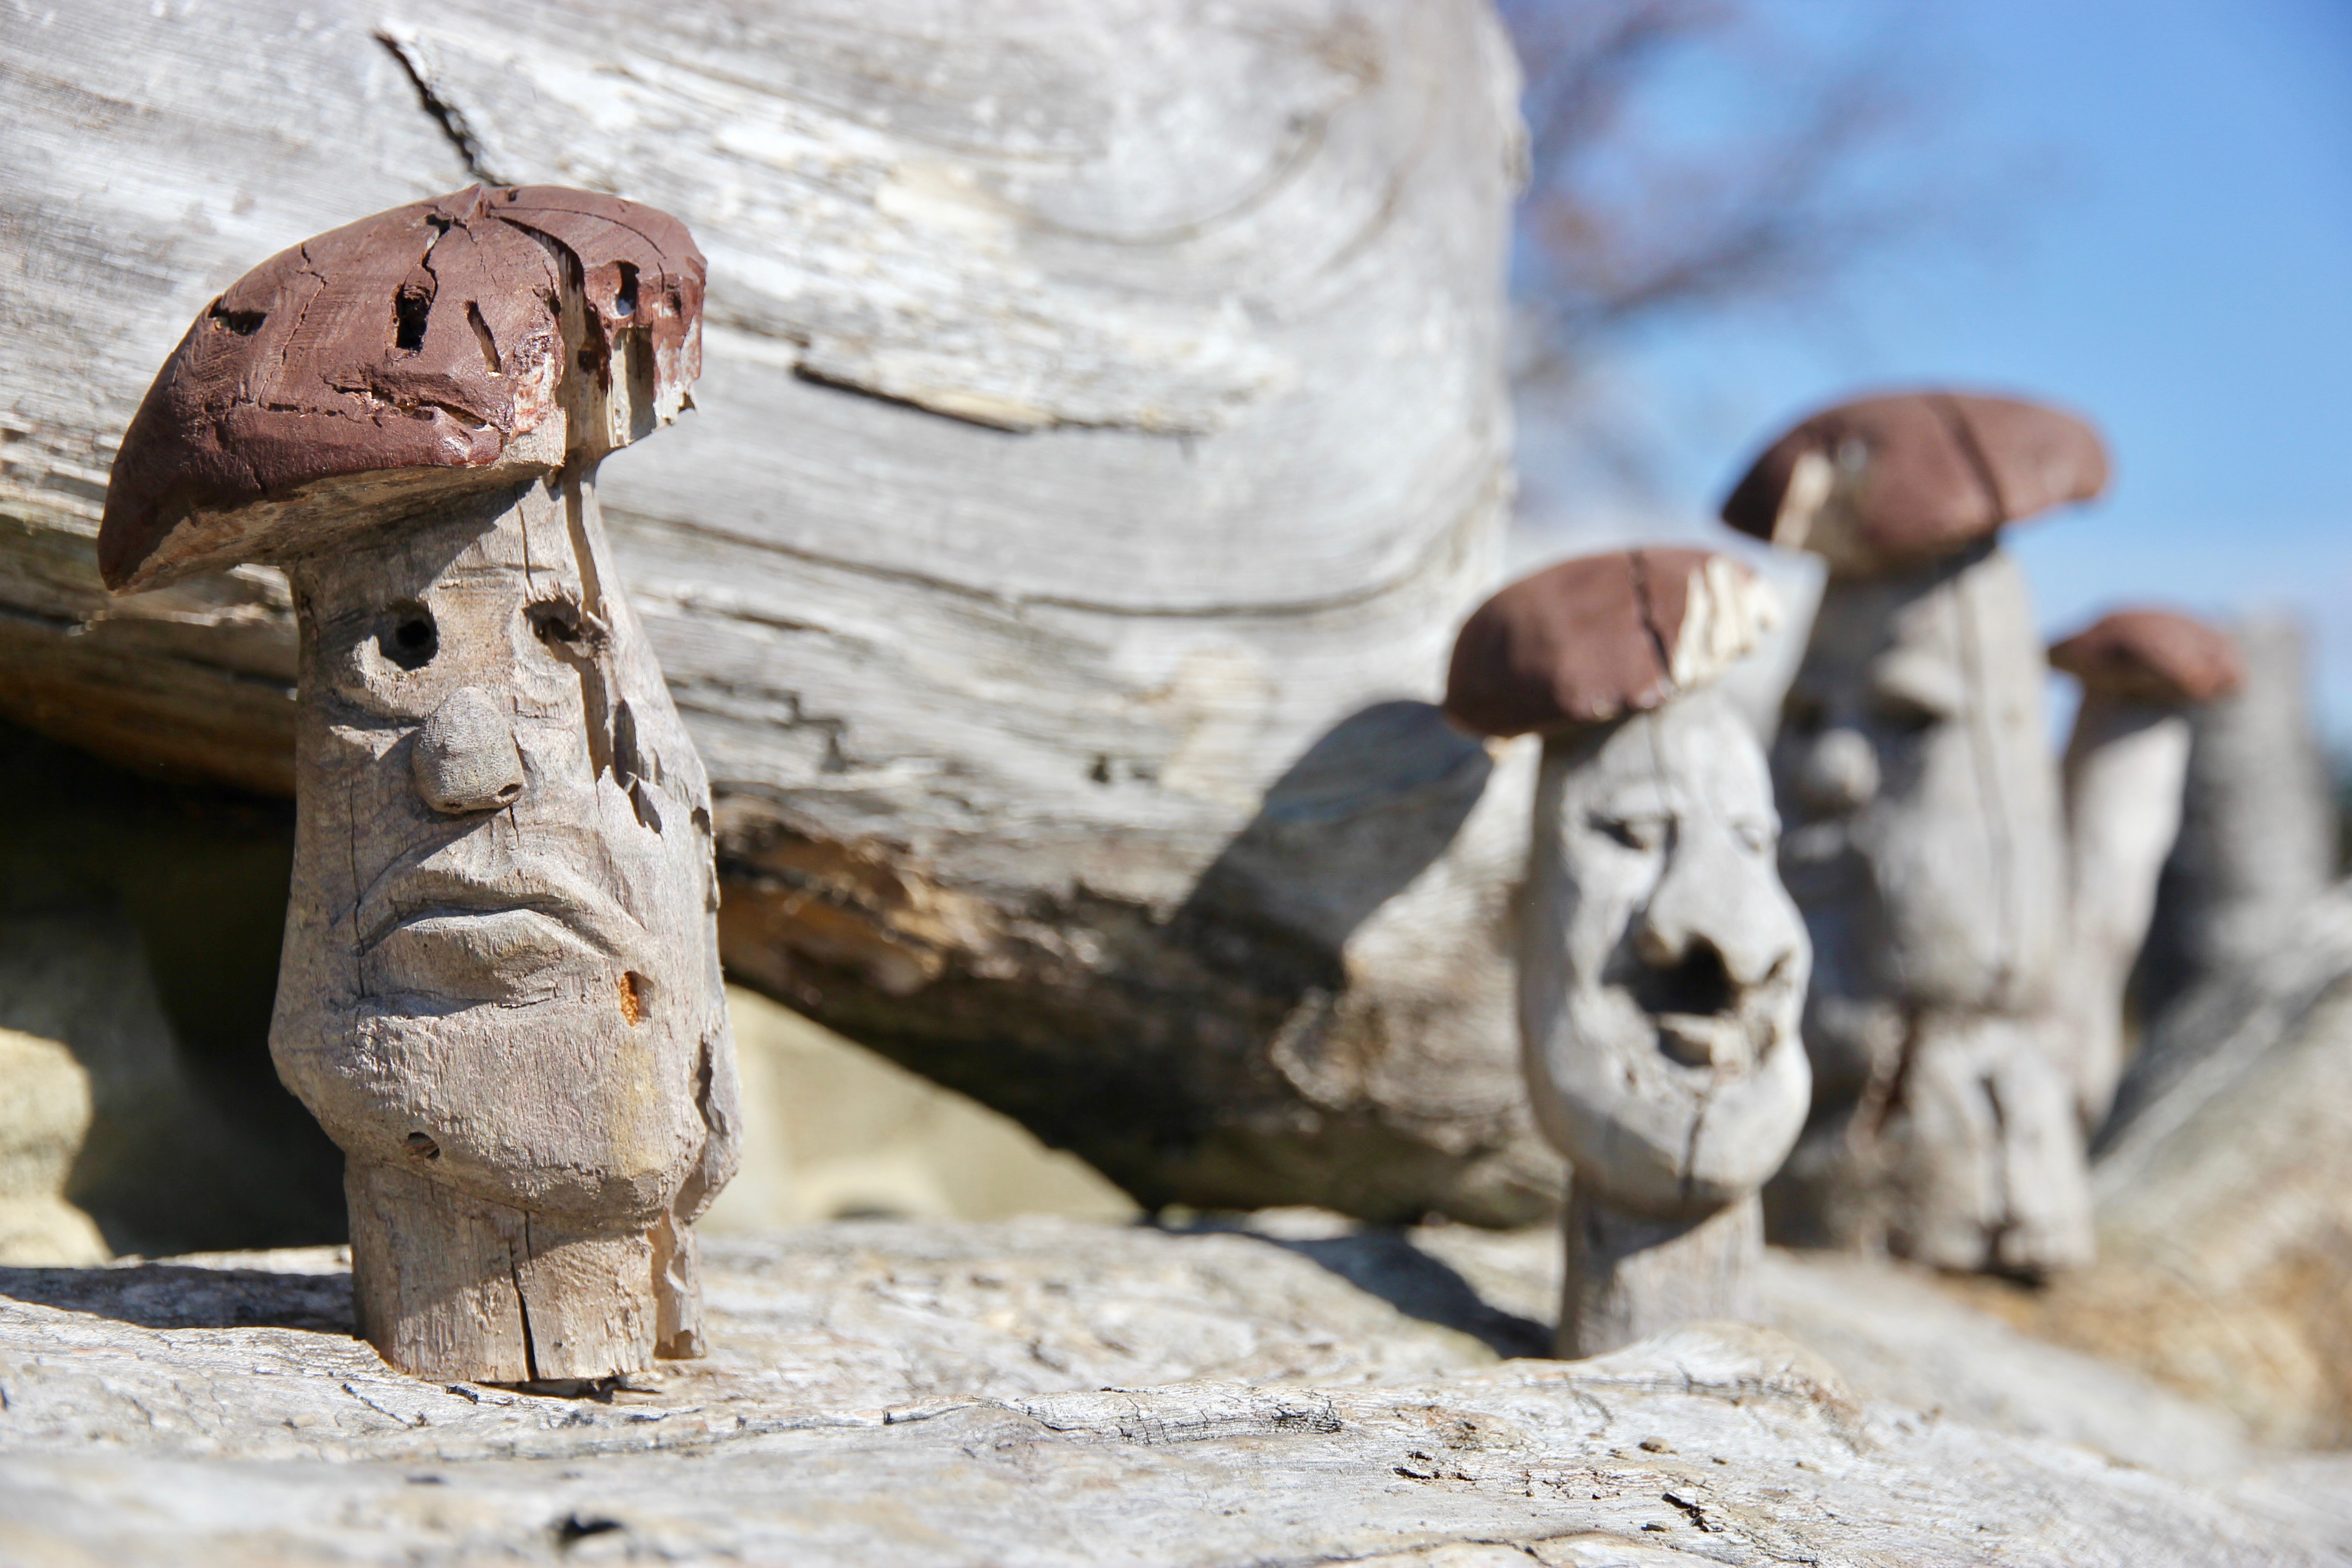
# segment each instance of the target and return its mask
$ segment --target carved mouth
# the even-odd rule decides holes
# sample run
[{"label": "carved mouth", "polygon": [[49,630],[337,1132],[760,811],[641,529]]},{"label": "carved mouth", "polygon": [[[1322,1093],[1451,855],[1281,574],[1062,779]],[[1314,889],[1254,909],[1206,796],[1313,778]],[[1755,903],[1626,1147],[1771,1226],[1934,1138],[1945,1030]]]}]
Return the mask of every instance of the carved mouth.
[{"label": "carved mouth", "polygon": [[404,868],[395,866],[362,901],[359,953],[366,957],[403,928],[425,927],[453,932],[471,922],[517,923],[504,917],[519,916],[559,927],[578,942],[608,956],[617,956],[622,948],[623,921],[609,902],[569,875],[551,866],[513,863],[495,879],[484,879],[457,868],[427,863]]},{"label": "carved mouth", "polygon": [[1772,1033],[1769,1020],[1761,1008],[1748,1008],[1732,1016],[1666,1015],[1653,1016],[1660,1048],[1670,1058],[1685,1066],[1732,1069],[1748,1068],[1759,1058]]},{"label": "carved mouth", "polygon": [[1707,942],[1696,942],[1677,963],[1663,967],[1639,964],[1628,983],[1642,1009],[1654,1016],[1710,1016],[1728,1014],[1738,1002],[1738,990],[1717,948]]},{"label": "carved mouth", "polygon": [[1736,1070],[1754,1065],[1771,1040],[1782,974],[1778,970],[1759,985],[1743,988],[1731,978],[1717,948],[1701,942],[1673,964],[1662,967],[1637,964],[1626,978],[1626,989],[1655,1028],[1661,1050],[1670,1058],[1684,1065]]}]

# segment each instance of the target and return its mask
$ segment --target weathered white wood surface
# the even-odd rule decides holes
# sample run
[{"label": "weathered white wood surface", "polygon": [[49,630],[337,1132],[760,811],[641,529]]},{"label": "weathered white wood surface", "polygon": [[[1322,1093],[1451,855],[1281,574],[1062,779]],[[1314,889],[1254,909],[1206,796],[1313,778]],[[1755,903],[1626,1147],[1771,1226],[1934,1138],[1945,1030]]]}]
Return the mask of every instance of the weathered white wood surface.
[{"label": "weathered white wood surface", "polygon": [[[1350,1236],[1296,1224],[1287,1237],[1036,1223],[998,1226],[854,1225],[712,1247],[713,1361],[603,1405],[404,1380],[342,1337],[345,1283],[325,1253],[225,1256],[209,1267],[0,1273],[0,1550],[29,1561],[394,1562],[730,1558],[819,1563],[2317,1563],[2347,1550],[2343,1464],[2186,1447],[2121,1465],[2086,1449],[1864,1400],[1815,1353],[1768,1331],[1697,1327],[1589,1363],[1507,1362],[1440,1317],[1502,1340],[1531,1326],[1476,1302],[1463,1275],[1510,1277],[1521,1237]],[[1895,1275],[1841,1258],[1826,1286],[1850,1336]],[[2056,1367],[2080,1414],[2099,1405],[2063,1352],[2029,1347],[2021,1360],[1978,1354],[2022,1387]],[[1998,1348],[2004,1331],[1979,1319],[1972,1349]]]},{"label": "weathered white wood surface", "polygon": [[1528,1215],[1553,1203],[1559,1176],[1521,1110],[1495,923],[1525,840],[1524,758],[1499,773],[1411,700],[1433,696],[1454,618],[1490,573],[1510,481],[1498,347],[1504,219],[1519,143],[1507,47],[1479,0],[1294,0],[1235,9],[1093,0],[978,10],[913,0],[746,6],[514,4],[490,12],[436,0],[166,5],[109,0],[0,15],[7,145],[0,197],[0,708],[107,752],[283,789],[290,780],[292,629],[283,582],[253,569],[115,604],[98,594],[88,553],[112,447],[150,374],[192,316],[256,259],[326,226],[489,175],[615,189],[684,217],[712,261],[706,375],[673,437],[608,465],[604,496],[623,572],[713,778],[728,883],[728,956],[740,974],[1077,1147],[1151,1199],[1311,1198],[1367,1212]]}]

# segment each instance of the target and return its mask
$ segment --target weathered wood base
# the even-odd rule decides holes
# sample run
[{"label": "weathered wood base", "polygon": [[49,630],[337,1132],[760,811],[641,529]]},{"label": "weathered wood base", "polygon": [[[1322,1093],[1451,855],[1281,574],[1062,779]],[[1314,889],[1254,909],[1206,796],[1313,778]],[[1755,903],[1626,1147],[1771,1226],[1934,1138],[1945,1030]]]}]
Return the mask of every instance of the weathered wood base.
[{"label": "weathered wood base", "polygon": [[1760,1201],[1753,1193],[1704,1220],[1664,1221],[1630,1215],[1570,1181],[1565,1217],[1567,1267],[1555,1350],[1559,1358],[1572,1360],[1600,1354],[1696,1320],[1750,1320],[1752,1282],[1763,1244]]},{"label": "weathered wood base", "polygon": [[[520,1209],[478,1200],[408,1172],[352,1160],[345,1169],[351,1220],[354,1310],[360,1331],[394,1369],[426,1379],[510,1384],[593,1381],[643,1370],[651,1364],[657,1344],[699,1343],[699,1307],[692,1245],[661,1247],[647,1232],[593,1237],[568,1233]],[[667,1308],[656,1297],[656,1255],[666,1253],[659,1278],[684,1289]]]}]

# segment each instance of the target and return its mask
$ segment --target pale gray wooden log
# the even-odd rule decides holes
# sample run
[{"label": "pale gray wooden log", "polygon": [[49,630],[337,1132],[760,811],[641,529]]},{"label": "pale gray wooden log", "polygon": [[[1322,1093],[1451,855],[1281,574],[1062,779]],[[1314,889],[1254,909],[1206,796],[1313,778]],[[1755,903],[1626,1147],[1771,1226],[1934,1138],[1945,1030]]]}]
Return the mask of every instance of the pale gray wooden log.
[{"label": "pale gray wooden log", "polygon": [[2071,915],[2065,966],[2060,980],[2066,1043],[2074,1062],[2076,1097],[2086,1139],[2096,1132],[2108,1114],[2125,1063],[2125,991],[2147,935],[2164,865],[2179,834],[2191,745],[2191,718],[2176,708],[2098,690],[2085,690],[2063,759]]},{"label": "pale gray wooden log", "polygon": [[1783,815],[1782,871],[1811,927],[1815,963],[1804,1028],[1816,1081],[1813,1120],[1765,1201],[1774,1238],[1798,1244],[1892,1250],[1943,1268],[2039,1273],[2087,1261],[2093,1244],[2084,1143],[2058,988],[2067,912],[2058,780],[2041,715],[2045,668],[2022,574],[1990,542],[1933,566],[1879,579],[1832,578],[1826,588],[1772,754]]},{"label": "pale gray wooden log", "polygon": [[152,368],[190,318],[256,258],[328,225],[489,175],[616,189],[684,217],[712,260],[699,417],[606,472],[616,558],[712,776],[727,877],[730,962],[761,987],[1076,1146],[1150,1201],[1317,1198],[1370,1213],[1528,1216],[1555,1203],[1560,1175],[1526,1118],[1509,1052],[1507,963],[1492,929],[1524,857],[1526,773],[1486,781],[1433,722],[1415,730],[1307,812],[1336,835],[1393,821],[1373,900],[1307,885],[1262,909],[1220,853],[1286,832],[1302,804],[1266,792],[1357,716],[1434,695],[1454,620],[1493,571],[1510,487],[1499,341],[1504,223],[1520,144],[1508,48],[1480,0],[1286,0],[1233,13],[1080,0],[1009,10],[840,0],[759,14],[719,4],[515,5],[274,0],[194,10],[108,1],[0,15],[0,52],[11,64],[0,253],[21,277],[0,316],[0,707],[100,750],[284,790],[291,785],[293,618],[282,580],[250,570],[110,605],[86,556],[112,447]]},{"label": "pale gray wooden log", "polygon": [[[337,1331],[342,1281],[314,1255],[228,1257],[214,1267],[0,1273],[0,1365],[12,1398],[0,1417],[0,1548],[28,1560],[406,1562],[605,1553],[824,1563],[1282,1561],[1459,1564],[1843,1562],[2169,1564],[2340,1562],[2352,1479],[2340,1458],[2300,1459],[2189,1440],[2177,1466],[2147,1446],[2162,1418],[2118,1428],[2138,1463],[2058,1442],[1864,1399],[1814,1352],[1767,1331],[1701,1326],[1585,1363],[1493,1363],[1468,1336],[1408,1317],[1299,1254],[1300,1241],[1038,1223],[1002,1226],[856,1225],[713,1247],[720,1331],[713,1361],[598,1404],[399,1379]],[[1950,1404],[2031,1419],[2038,1388],[2066,1387],[2079,1424],[2105,1398],[2136,1413],[2162,1413],[2168,1396],[2014,1335],[1881,1267],[1838,1258],[1812,1291],[1849,1341],[1892,1330],[1887,1359],[1924,1325],[1979,1352],[1955,1370],[1993,1375]],[[1551,1258],[1549,1238],[1482,1237],[1451,1226],[1417,1241]]]}]

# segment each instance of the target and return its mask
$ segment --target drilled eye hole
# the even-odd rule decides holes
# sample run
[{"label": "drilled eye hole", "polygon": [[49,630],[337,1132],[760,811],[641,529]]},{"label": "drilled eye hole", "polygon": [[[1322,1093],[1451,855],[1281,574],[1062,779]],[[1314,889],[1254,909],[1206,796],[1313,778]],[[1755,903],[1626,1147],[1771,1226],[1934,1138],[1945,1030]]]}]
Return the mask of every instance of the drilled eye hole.
[{"label": "drilled eye hole", "polygon": [[1661,816],[1597,816],[1592,823],[1597,829],[1624,847],[1643,851],[1654,851],[1664,847],[1669,832],[1669,824]]},{"label": "drilled eye hole", "polygon": [[420,1131],[410,1132],[404,1141],[406,1151],[413,1158],[428,1159],[437,1159],[440,1152],[436,1142],[426,1133]]},{"label": "drilled eye hole", "polygon": [[1886,730],[1898,736],[1908,738],[1922,735],[1943,722],[1945,715],[1924,704],[1904,697],[1889,695],[1881,698],[1875,705],[1875,716]]},{"label": "drilled eye hole", "polygon": [[543,644],[568,647],[576,645],[583,637],[583,624],[579,607],[565,600],[548,600],[531,604],[525,612],[534,633]]},{"label": "drilled eye hole", "polygon": [[437,626],[430,612],[419,604],[394,606],[378,637],[378,646],[384,658],[403,669],[413,670],[425,667],[438,652]]}]

